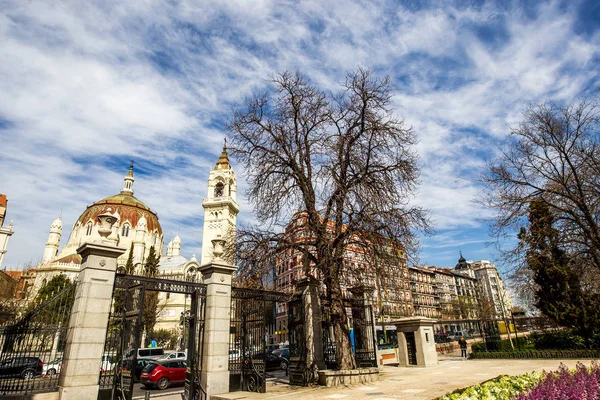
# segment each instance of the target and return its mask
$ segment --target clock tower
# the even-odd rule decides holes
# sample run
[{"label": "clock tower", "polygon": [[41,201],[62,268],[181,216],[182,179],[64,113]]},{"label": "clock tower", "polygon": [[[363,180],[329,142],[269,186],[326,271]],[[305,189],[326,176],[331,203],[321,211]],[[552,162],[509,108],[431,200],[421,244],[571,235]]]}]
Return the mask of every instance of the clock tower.
[{"label": "clock tower", "polygon": [[[212,240],[217,238],[226,239],[228,245],[232,245],[235,238],[236,220],[239,210],[239,206],[236,200],[236,180],[235,175],[228,159],[227,150],[225,145],[214,169],[210,170],[208,184],[208,193],[202,204],[204,209],[204,222],[202,248],[201,265],[207,264],[212,260],[213,256]],[[232,265],[233,261],[231,256],[225,255],[223,258]]]}]

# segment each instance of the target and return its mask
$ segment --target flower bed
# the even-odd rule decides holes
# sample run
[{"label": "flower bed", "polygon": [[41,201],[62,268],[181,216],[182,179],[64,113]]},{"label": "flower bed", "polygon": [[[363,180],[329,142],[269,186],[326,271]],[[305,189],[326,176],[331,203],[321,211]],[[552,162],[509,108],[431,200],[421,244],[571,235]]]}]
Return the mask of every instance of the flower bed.
[{"label": "flower bed", "polygon": [[517,400],[545,400],[549,399],[556,400],[569,400],[596,399],[600,398],[600,364],[597,362],[592,362],[592,366],[589,368],[579,362],[574,371],[570,371],[566,366],[561,365],[557,372],[547,374],[545,378],[535,387],[526,393],[519,396]]},{"label": "flower bed", "polygon": [[503,375],[489,381],[466,388],[457,390],[441,397],[436,400],[529,400],[567,400],[600,399],[600,363],[593,361],[591,367],[578,363],[575,369],[571,371],[562,363],[558,371],[549,373],[534,372],[516,376],[509,376]]},{"label": "flower bed", "polygon": [[600,358],[600,350],[527,350],[523,351],[512,351],[490,352],[475,352],[470,355],[471,359],[569,359],[573,358],[578,359],[583,359],[587,358],[596,359]]},{"label": "flower bed", "polygon": [[467,388],[458,390],[438,398],[438,400],[473,400],[477,399],[486,400],[508,400],[512,399],[517,395],[524,393],[538,384],[545,376],[542,372],[533,372],[531,373],[515,376],[502,375],[498,377],[480,384],[474,385]]}]

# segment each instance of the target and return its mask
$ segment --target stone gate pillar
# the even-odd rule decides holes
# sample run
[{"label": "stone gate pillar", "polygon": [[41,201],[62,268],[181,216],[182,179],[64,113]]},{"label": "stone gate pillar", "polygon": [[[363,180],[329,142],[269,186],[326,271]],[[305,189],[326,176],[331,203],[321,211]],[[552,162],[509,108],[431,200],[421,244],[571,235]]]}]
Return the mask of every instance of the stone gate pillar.
[{"label": "stone gate pillar", "polygon": [[310,277],[306,277],[298,281],[296,285],[302,296],[302,303],[304,315],[304,334],[306,349],[306,359],[307,367],[312,368],[315,377],[317,376],[318,370],[322,370],[326,368],[324,360],[322,321],[322,314],[319,288],[321,283],[315,279]]},{"label": "stone gate pillar", "polygon": [[231,309],[231,294],[232,274],[237,269],[220,258],[223,251],[224,240],[216,239],[213,242],[215,256],[211,262],[202,266],[198,269],[203,274],[204,283],[207,285],[203,343],[201,383],[209,399],[211,395],[229,393],[229,344]]},{"label": "stone gate pillar", "polygon": [[[64,400],[96,399],[99,391],[99,376],[112,297],[117,264],[117,258],[127,250],[115,246],[112,241],[105,240],[99,243],[87,243],[80,247],[77,251],[82,257],[81,269],[77,279],[77,285],[75,297],[69,322],[69,326],[59,381],[59,399]],[[110,228],[116,220],[110,213],[99,216],[103,227],[98,231],[110,234]]]}]

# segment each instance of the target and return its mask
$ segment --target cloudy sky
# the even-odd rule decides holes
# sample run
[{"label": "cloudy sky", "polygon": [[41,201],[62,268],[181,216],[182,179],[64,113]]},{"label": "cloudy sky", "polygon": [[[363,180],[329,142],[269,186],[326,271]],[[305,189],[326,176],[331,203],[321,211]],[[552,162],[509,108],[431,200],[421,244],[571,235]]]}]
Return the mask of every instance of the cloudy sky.
[{"label": "cloudy sky", "polygon": [[[268,87],[269,78],[277,71],[299,70],[325,89],[336,91],[347,72],[361,66],[393,78],[395,111],[418,131],[422,184],[414,201],[431,210],[437,234],[422,241],[421,262],[440,266],[454,266],[460,249],[468,259],[495,259],[495,249],[485,245],[491,240],[485,218],[490,214],[472,201],[482,194],[476,179],[529,102],[569,101],[600,86],[600,4],[596,1],[535,2],[415,1],[250,1],[68,1],[0,0],[0,192],[9,196],[8,219],[14,219],[14,230],[3,265],[13,269],[40,260],[50,224],[62,212],[65,244],[69,229],[88,204],[118,192],[131,158],[136,162],[135,195],[158,212],[167,241],[179,231],[183,241],[183,255],[200,254],[202,231],[202,199],[206,195],[208,170],[217,160],[225,135],[224,124],[246,96]],[[242,199],[241,221],[252,217],[246,202]]]}]

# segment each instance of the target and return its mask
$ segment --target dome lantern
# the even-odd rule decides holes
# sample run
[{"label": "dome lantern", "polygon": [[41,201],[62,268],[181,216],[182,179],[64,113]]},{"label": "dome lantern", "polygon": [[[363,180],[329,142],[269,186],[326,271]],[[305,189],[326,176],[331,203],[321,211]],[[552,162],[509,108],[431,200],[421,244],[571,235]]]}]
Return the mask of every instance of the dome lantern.
[{"label": "dome lantern", "polygon": [[132,187],[135,179],[134,180],[133,171],[133,166],[134,164],[132,160],[130,166],[128,173],[127,174],[124,178],[124,186],[121,192],[121,194],[128,194],[133,195],[133,191]]}]

